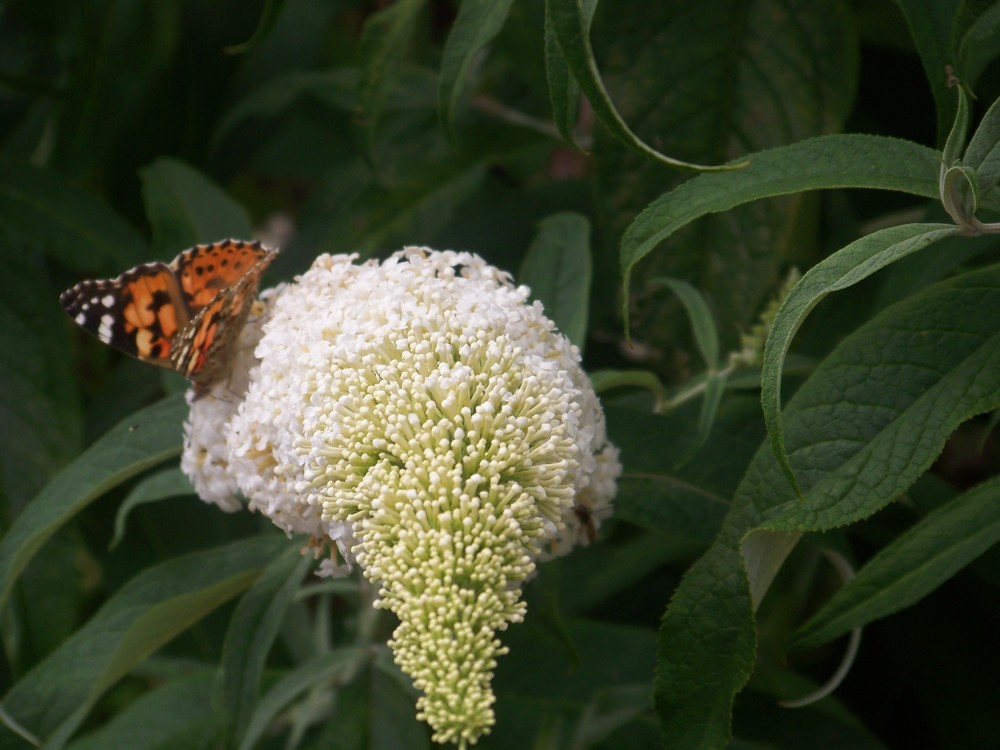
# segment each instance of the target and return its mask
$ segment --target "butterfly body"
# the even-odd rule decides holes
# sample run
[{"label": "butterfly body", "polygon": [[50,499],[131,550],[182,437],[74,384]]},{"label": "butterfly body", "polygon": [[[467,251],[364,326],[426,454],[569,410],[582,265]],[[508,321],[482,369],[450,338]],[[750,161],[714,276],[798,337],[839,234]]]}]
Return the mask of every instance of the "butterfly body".
[{"label": "butterfly body", "polygon": [[278,252],[257,242],[226,240],[220,242],[195,246],[181,253],[170,263],[154,262],[136,266],[114,279],[84,281],[63,293],[59,298],[64,310],[83,328],[111,346],[143,361],[177,371],[192,381],[199,396],[227,373],[233,346],[246,322],[263,273]]}]

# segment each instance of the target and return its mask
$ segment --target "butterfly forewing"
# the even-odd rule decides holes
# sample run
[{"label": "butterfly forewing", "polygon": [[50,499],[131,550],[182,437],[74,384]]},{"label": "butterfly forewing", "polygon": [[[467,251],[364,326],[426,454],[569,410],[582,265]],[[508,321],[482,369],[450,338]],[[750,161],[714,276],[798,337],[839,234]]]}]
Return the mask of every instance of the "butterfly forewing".
[{"label": "butterfly forewing", "polygon": [[233,344],[245,324],[262,275],[278,252],[255,242],[227,240],[220,242],[195,246],[179,254],[169,265],[157,262],[137,266],[115,279],[84,281],[61,295],[60,300],[67,313],[83,328],[111,346],[145,361],[175,370],[192,380],[202,392],[227,371]]},{"label": "butterfly forewing", "polygon": [[163,263],[151,263],[138,266],[113,279],[84,281],[63,293],[59,299],[64,309],[83,329],[96,336],[102,341],[132,356],[165,367],[170,367],[170,351],[173,338],[189,323],[189,312],[183,301],[179,284],[170,267]]}]

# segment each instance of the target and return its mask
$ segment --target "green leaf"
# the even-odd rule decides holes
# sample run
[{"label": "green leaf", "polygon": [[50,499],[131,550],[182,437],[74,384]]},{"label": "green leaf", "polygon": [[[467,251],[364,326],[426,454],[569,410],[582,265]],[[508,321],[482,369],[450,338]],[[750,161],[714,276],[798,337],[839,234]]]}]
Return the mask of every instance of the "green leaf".
[{"label": "green leaf", "polygon": [[197,244],[229,238],[252,239],[253,233],[250,218],[245,209],[201,173],[182,162],[171,158],[160,158],[140,171],[144,204],[153,232],[154,255],[163,258],[171,258],[183,249]]},{"label": "green leaf", "polygon": [[243,43],[225,48],[226,54],[243,54],[253,49],[265,39],[277,22],[285,5],[287,0],[265,0],[264,6],[255,29],[250,38]]},{"label": "green leaf", "polygon": [[786,453],[781,411],[781,379],[784,361],[793,337],[807,314],[829,293],[850,287],[890,264],[935,242],[958,232],[956,227],[939,224],[910,224],[879,231],[858,240],[830,256],[807,272],[784,300],[777,313],[765,348],[761,378],[761,401],[772,448],[789,482],[798,490],[798,484]]},{"label": "green leaf", "polygon": [[223,603],[248,588],[276,553],[287,548],[288,541],[277,534],[240,541],[230,545],[189,555],[163,563],[140,573],[104,604],[93,618],[10,690],[4,698],[4,709],[36,735],[47,738],[47,746],[60,747],[78,726],[94,703],[109,687],[163,645]]},{"label": "green leaf", "polygon": [[1000,180],[1000,99],[997,99],[985,114],[971,138],[963,160],[963,165],[976,172],[978,195],[984,196],[994,189]]},{"label": "green leaf", "polygon": [[[728,210],[736,206],[763,198],[790,194],[808,190],[854,187],[896,190],[932,198],[938,197],[940,156],[937,152],[909,141],[868,135],[830,135],[815,138],[753,154],[750,167],[731,173],[698,175],[657,199],[638,215],[624,233],[621,243],[620,264],[626,291],[634,265],[651,252],[665,239],[699,217]],[[622,310],[627,319],[627,306]]]},{"label": "green leaf", "polygon": [[204,670],[169,681],[137,699],[118,713],[102,727],[69,744],[66,750],[105,750],[109,748],[128,748],[132,750],[173,750],[177,748],[208,747],[221,734],[223,717],[212,704],[212,689],[215,672],[211,670]]},{"label": "green leaf", "polygon": [[73,516],[106,491],[144,470],[181,453],[181,424],[188,410],[182,394],[163,400],[122,421],[58,474],[34,499],[17,518],[0,543],[0,574],[2,578],[0,589],[0,606],[6,601],[19,574],[47,539]]},{"label": "green leaf", "polygon": [[638,370],[601,370],[588,374],[595,391],[599,394],[618,388],[640,388],[648,391],[655,397],[657,410],[664,399],[666,392],[664,386],[655,373]]},{"label": "green leaf", "polygon": [[116,273],[141,261],[146,253],[145,242],[139,234],[104,203],[72,186],[56,173],[27,165],[5,157],[0,157],[0,217],[6,236],[17,236],[37,243],[66,266],[79,272],[92,272],[96,269],[110,273]]},{"label": "green leaf", "polygon": [[356,132],[367,160],[371,163],[374,159],[374,138],[388,93],[396,85],[403,53],[408,47],[418,15],[426,0],[399,0],[370,16],[365,22],[359,46],[362,72],[357,91],[357,106],[354,119]]},{"label": "green leaf", "polygon": [[753,529],[786,532],[820,531],[861,520],[888,504],[928,469],[957,425],[969,418],[1000,406],[1000,266],[993,266],[937,284],[889,308],[846,338],[800,388],[786,409],[786,431],[805,494],[801,501],[782,479],[783,470],[766,443],[759,449],[736,493],[733,506],[713,547],[686,573],[669,606],[661,628],[656,703],[667,747],[722,747],[728,737],[733,698],[747,681],[754,664],[755,638],[751,589],[739,547]]},{"label": "green leaf", "polygon": [[957,164],[961,159],[968,135],[971,114],[969,108],[967,96],[961,86],[955,86],[958,103],[954,121],[943,148],[942,157],[942,171]]},{"label": "green leaf", "polygon": [[293,103],[301,98],[311,99],[329,107],[346,113],[351,111],[359,79],[357,71],[351,67],[330,70],[308,71],[297,70],[274,78],[253,89],[233,105],[220,120],[213,136],[212,143],[216,148],[230,136],[234,130],[248,121],[277,119],[283,115]]},{"label": "green leaf", "polygon": [[446,132],[453,138],[455,113],[470,68],[476,56],[501,30],[507,18],[512,0],[462,0],[455,20],[444,46],[439,76],[438,103],[439,118]]},{"label": "green leaf", "polygon": [[794,633],[788,646],[793,649],[810,648],[830,640],[850,630],[909,607],[936,589],[1000,540],[1000,480],[993,478],[954,499],[927,515],[874,557],[812,617]]},{"label": "green leaf", "polygon": [[[545,4],[545,60],[547,84],[555,123],[559,132],[567,143],[575,146],[575,130],[580,108],[580,87],[571,74],[563,56],[550,19],[550,3]],[[589,28],[598,0],[587,0],[583,5],[585,25]]]},{"label": "green leaf", "polygon": [[301,583],[303,575],[312,562],[310,556],[303,556],[294,544],[267,567],[251,588],[242,597],[230,621],[223,647],[221,666],[222,706],[227,719],[229,731],[237,740],[246,734],[256,703],[266,660],[293,598]]},{"label": "green leaf", "polygon": [[366,669],[362,669],[352,681],[338,692],[337,701],[324,729],[315,740],[305,746],[306,750],[326,750],[332,747],[357,748],[377,748],[381,750],[419,750],[431,747],[427,726],[416,720],[413,693],[406,677],[401,677],[391,664],[381,665],[382,658],[368,661]]},{"label": "green leaf", "polygon": [[114,533],[108,549],[113,549],[118,546],[125,534],[125,527],[128,516],[135,507],[144,504],[158,502],[165,499],[194,493],[191,482],[179,467],[169,467],[152,474],[136,484],[119,506],[116,512]]},{"label": "green leaf", "polygon": [[555,37],[564,61],[581,89],[587,96],[598,118],[607,129],[627,147],[649,158],[668,166],[705,171],[726,171],[740,168],[745,165],[745,161],[717,166],[700,165],[679,160],[665,155],[645,143],[629,128],[616,109],[601,79],[590,42],[590,28],[594,8],[587,9],[585,0],[546,0],[546,20]]},{"label": "green leaf", "polygon": [[951,38],[955,16],[960,4],[959,0],[900,0],[899,5],[905,16],[918,51],[936,103],[938,143],[942,142],[955,118],[957,104],[949,86],[949,68],[955,61]]},{"label": "green leaf", "polygon": [[660,277],[653,280],[653,286],[667,286],[681,301],[690,321],[696,344],[707,368],[713,371],[719,364],[719,345],[716,325],[710,309],[704,298],[698,290],[686,282],[678,279]]},{"label": "green leaf", "polygon": [[379,252],[395,251],[401,246],[430,241],[430,236],[448,221],[483,181],[486,175],[486,165],[483,161],[470,164],[448,165],[421,175],[419,181],[390,188],[365,179],[355,171],[357,182],[335,179],[318,192],[304,213],[298,243],[309,248],[313,253],[322,252],[336,253],[357,252],[364,258]]},{"label": "green leaf", "polygon": [[590,252],[590,224],[586,217],[580,214],[568,212],[550,215],[538,223],[538,231],[530,246],[522,264],[518,280],[531,288],[533,298],[542,302],[546,314],[563,334],[582,349],[585,343],[592,272]]},{"label": "green leaf", "polygon": [[44,259],[38,248],[8,233],[9,226],[0,217],[0,244],[4,249],[3,277],[6,284],[0,303],[0,422],[0,496],[6,495],[7,504],[4,514],[8,519],[20,512],[25,505],[58,470],[79,451],[83,430],[81,409],[76,390],[69,338],[71,324],[58,305],[44,269]]},{"label": "green leaf", "polygon": [[360,647],[349,647],[314,656],[283,676],[259,701],[239,746],[239,750],[251,750],[271,727],[274,720],[300,694],[313,688],[321,688],[333,682],[341,684],[349,682],[350,678],[370,656],[366,650]]},{"label": "green leaf", "polygon": [[980,76],[1000,53],[1000,6],[991,0],[965,0],[961,4],[954,24],[952,42],[957,62],[957,71],[963,83],[971,89],[975,89],[979,83]]}]

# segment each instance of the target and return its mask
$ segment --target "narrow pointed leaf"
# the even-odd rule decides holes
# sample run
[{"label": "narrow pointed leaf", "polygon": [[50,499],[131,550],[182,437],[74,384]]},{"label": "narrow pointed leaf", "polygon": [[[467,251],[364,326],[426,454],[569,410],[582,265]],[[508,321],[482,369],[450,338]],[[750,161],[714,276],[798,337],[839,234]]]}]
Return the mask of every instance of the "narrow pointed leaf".
[{"label": "narrow pointed leaf", "polygon": [[714,368],[718,366],[719,348],[718,335],[714,319],[707,303],[702,295],[696,288],[684,281],[678,279],[664,278],[654,279],[654,284],[667,286],[681,301],[690,321],[696,344],[707,368]]},{"label": "narrow pointed leaf", "polygon": [[254,584],[241,599],[231,619],[223,648],[221,667],[222,702],[232,735],[238,739],[246,733],[255,707],[266,660],[291,602],[301,583],[303,575],[311,563],[311,559],[303,554],[293,545],[266,568]]},{"label": "narrow pointed leaf", "polygon": [[227,54],[243,54],[253,49],[265,39],[277,22],[285,5],[288,0],[265,0],[257,25],[251,37],[242,43],[225,48]]},{"label": "narrow pointed leaf", "polygon": [[69,744],[66,750],[106,750],[110,748],[127,748],[131,750],[170,750],[183,747],[209,747],[222,731],[222,716],[212,704],[211,693],[215,671],[205,670],[172,680],[137,699],[99,729]]},{"label": "narrow pointed leaf", "polygon": [[93,618],[8,692],[4,699],[4,708],[31,731],[55,744],[69,736],[96,701],[109,687],[157,649],[223,603],[248,588],[275,554],[287,548],[288,542],[282,536],[268,535],[189,555],[163,563],[140,573],[104,604]]},{"label": "narrow pointed leaf", "polygon": [[[580,88],[570,71],[561,51],[550,17],[550,5],[547,1],[545,8],[545,59],[547,83],[554,121],[560,134],[568,144],[575,146],[575,129],[580,109]],[[597,0],[587,0],[583,5],[583,9],[585,25],[589,28],[596,8]]]},{"label": "narrow pointed leaf", "polygon": [[17,518],[0,543],[0,606],[5,602],[18,576],[47,539],[73,516],[106,491],[148,468],[179,454],[181,450],[181,424],[188,410],[183,395],[179,394],[148,407],[123,421],[106,434],[55,477],[31,502]]},{"label": "narrow pointed leaf", "polygon": [[424,4],[424,0],[400,0],[368,17],[360,43],[362,72],[357,91],[357,108],[355,114],[355,128],[367,160],[373,161],[374,137],[389,92],[397,82],[403,53],[407,49],[419,12]]},{"label": "narrow pointed leaf", "polygon": [[455,113],[469,71],[476,56],[484,46],[490,42],[503,27],[513,0],[462,0],[455,20],[444,46],[439,76],[438,95],[438,111],[441,122],[449,136],[453,136]]},{"label": "narrow pointed leaf", "polygon": [[789,646],[794,649],[814,647],[851,630],[910,606],[929,594],[984,552],[1000,541],[1000,480],[992,479],[961,495],[929,514],[874,557],[808,621],[792,637]]},{"label": "narrow pointed leaf", "polygon": [[998,98],[983,117],[972,137],[963,159],[963,164],[976,172],[978,189],[978,193],[982,196],[994,189],[1000,179],[1000,98]]},{"label": "narrow pointed leaf", "polygon": [[[634,266],[668,237],[699,217],[728,210],[739,205],[764,198],[811,190],[854,187],[897,190],[929,198],[938,198],[940,153],[906,140],[866,135],[831,135],[814,138],[750,155],[750,165],[744,169],[724,174],[707,173],[696,176],[654,201],[635,218],[626,230],[621,241],[620,264],[626,291]],[[622,309],[627,321],[626,304]]]},{"label": "narrow pointed leaf", "polygon": [[270,727],[273,720],[300,694],[315,687],[321,687],[333,681],[343,684],[349,681],[352,674],[363,665],[368,656],[366,649],[349,647],[332,651],[312,658],[286,674],[262,697],[258,704],[239,746],[239,750],[251,750]]},{"label": "narrow pointed leaf", "polygon": [[943,168],[948,168],[959,162],[966,144],[971,116],[967,97],[961,86],[956,86],[957,105],[955,118],[944,146],[942,156]]},{"label": "narrow pointed leaf", "polygon": [[134,508],[143,504],[157,502],[169,498],[193,493],[191,482],[178,466],[173,466],[146,477],[133,488],[119,506],[116,512],[114,533],[108,548],[114,549],[124,537],[127,518]]}]

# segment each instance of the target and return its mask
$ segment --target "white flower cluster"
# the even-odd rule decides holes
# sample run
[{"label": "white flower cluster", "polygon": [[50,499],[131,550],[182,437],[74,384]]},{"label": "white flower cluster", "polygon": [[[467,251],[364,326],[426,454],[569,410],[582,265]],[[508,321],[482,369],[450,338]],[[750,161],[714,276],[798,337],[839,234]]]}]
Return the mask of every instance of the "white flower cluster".
[{"label": "white flower cluster", "polygon": [[183,465],[202,497],[232,508],[236,491],[283,529],[334,542],[347,565],[356,562],[379,588],[380,604],[401,620],[390,642],[397,662],[422,692],[417,714],[432,726],[435,741],[473,744],[493,723],[491,680],[497,657],[505,651],[496,634],[525,615],[520,586],[533,573],[536,561],[588,542],[610,507],[620,466],[615,448],[607,441],[602,409],[579,362],[579,353],[507,275],[472,254],[407,248],[382,263],[353,264],[354,256],[323,256],[296,282],[272,297],[262,318],[247,325],[246,344],[257,341],[246,383],[229,381],[226,395],[193,402]]}]

